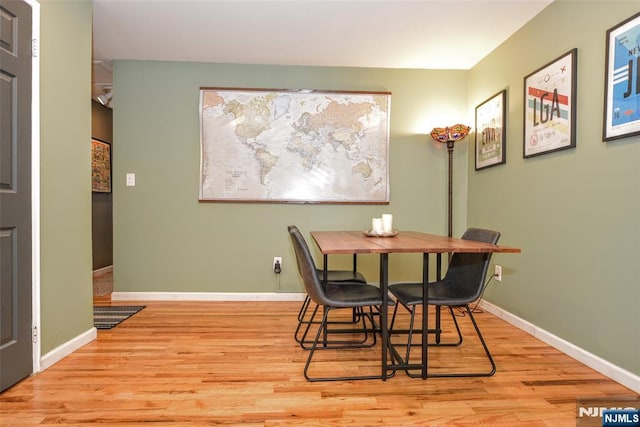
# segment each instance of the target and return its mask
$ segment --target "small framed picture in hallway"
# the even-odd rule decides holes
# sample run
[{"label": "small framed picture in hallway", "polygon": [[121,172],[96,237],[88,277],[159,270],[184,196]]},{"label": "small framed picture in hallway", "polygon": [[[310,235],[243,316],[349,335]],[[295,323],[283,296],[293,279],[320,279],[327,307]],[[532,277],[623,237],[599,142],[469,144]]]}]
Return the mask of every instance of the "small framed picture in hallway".
[{"label": "small framed picture in hallway", "polygon": [[92,139],[92,146],[91,150],[92,158],[92,192],[111,193],[111,148],[110,144],[96,139]]}]

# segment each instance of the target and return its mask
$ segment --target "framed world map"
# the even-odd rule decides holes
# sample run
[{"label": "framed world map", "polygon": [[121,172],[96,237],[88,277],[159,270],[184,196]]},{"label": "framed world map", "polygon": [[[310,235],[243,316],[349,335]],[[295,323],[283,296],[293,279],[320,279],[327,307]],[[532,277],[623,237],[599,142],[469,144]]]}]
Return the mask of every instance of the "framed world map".
[{"label": "framed world map", "polygon": [[200,88],[199,104],[201,157],[199,200],[215,202],[316,203],[330,203],[389,204],[389,173],[388,169],[390,104],[391,92],[340,92],[336,91]]}]

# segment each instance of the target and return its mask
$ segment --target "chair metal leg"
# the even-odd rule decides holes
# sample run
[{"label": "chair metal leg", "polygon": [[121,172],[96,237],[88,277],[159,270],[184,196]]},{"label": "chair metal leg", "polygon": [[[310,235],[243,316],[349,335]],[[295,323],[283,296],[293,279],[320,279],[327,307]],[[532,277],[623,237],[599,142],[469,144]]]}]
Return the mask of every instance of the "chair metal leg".
[{"label": "chair metal leg", "polygon": [[[305,332],[301,337],[299,333],[304,330],[308,331],[308,327],[304,328],[302,327],[309,324],[313,315],[308,319],[306,318],[311,304],[311,299],[307,296],[304,301],[299,311],[298,316],[298,324],[295,331],[294,336],[297,343],[301,344],[306,334]],[[353,308],[352,320],[348,321],[328,321],[328,324],[351,325],[355,325],[360,321],[361,309],[359,308]],[[318,324],[321,322],[317,321],[314,323]],[[307,341],[307,344],[311,342],[312,341]]]},{"label": "chair metal leg", "polygon": [[[328,315],[332,308],[324,306],[323,309],[323,317],[310,350],[304,370],[304,375],[307,380],[311,382],[330,381],[343,381],[360,380],[381,379],[382,375],[351,376],[331,377],[313,377],[309,375],[309,368],[316,350],[325,350],[329,348],[321,345],[320,337],[325,335],[328,325]],[[370,330],[374,330],[373,320],[374,319],[363,313],[362,317],[364,329],[367,329],[366,320],[368,317],[372,324]],[[357,348],[366,347],[362,345],[345,345],[336,349]],[[375,332],[373,335],[375,341]],[[370,313],[372,317],[373,313]]]},{"label": "chair metal leg", "polygon": [[[415,328],[415,306],[409,306],[403,305],[410,315],[409,329],[396,330],[394,326],[399,304],[395,305],[389,329],[393,334],[408,334],[407,347],[416,346],[420,346],[423,344],[412,344],[412,338],[413,334],[422,334],[422,328]],[[429,329],[428,333],[435,335],[435,343],[429,343],[428,346],[459,346],[462,342],[462,335],[454,313],[451,307],[448,307],[450,311],[458,336],[458,341],[450,343],[447,342],[443,343],[439,340],[442,332],[441,327],[441,323],[437,321],[435,329]],[[408,361],[409,352],[407,352],[407,359]],[[397,344],[403,346],[405,344]]]},{"label": "chair metal leg", "polygon": [[[496,364],[480,331],[469,305],[463,305],[473,325],[482,346],[485,354],[491,366],[490,370],[486,372],[474,372],[452,373],[429,373],[427,377],[435,377],[433,378],[442,377],[484,377],[493,376],[496,371]],[[457,333],[460,333],[459,328]],[[457,321],[456,323],[456,329],[457,327]]]},{"label": "chair metal leg", "polygon": [[309,305],[311,301],[310,297],[307,295],[299,311],[297,318],[299,322],[303,321],[305,315]]},{"label": "chair metal leg", "polygon": [[435,336],[435,340],[436,344],[440,344],[441,340],[441,306],[436,306],[435,311],[435,327],[436,331]]},{"label": "chair metal leg", "polygon": [[[469,305],[463,306],[471,321],[485,353],[485,354],[491,365],[491,370],[487,372],[446,373],[428,373],[427,377],[476,377],[491,376],[495,374],[496,370],[496,366],[491,354],[481,333]],[[422,329],[415,329],[415,306],[405,307],[410,314],[409,329],[400,331],[400,333],[407,333],[407,344],[397,344],[407,346],[404,363],[408,364],[410,359],[410,351],[412,347],[422,345],[412,343],[412,338],[414,333],[422,333]],[[428,343],[427,345],[431,347],[451,347],[460,346],[464,340],[453,307],[448,307],[450,313],[459,339],[455,342],[445,343]],[[392,315],[390,329],[391,333],[399,333],[394,329],[394,325],[397,312],[397,304]],[[410,369],[405,373],[412,378],[422,378],[422,373],[412,373]],[[429,330],[430,334],[437,330]]]},{"label": "chair metal leg", "polygon": [[298,324],[296,329],[294,335],[296,342],[301,343],[302,337],[301,339],[298,335],[303,325],[308,323],[305,321],[305,317],[308,311],[311,300],[307,295],[302,305],[298,314]]},{"label": "chair metal leg", "polygon": [[[458,341],[454,342],[447,342],[443,343],[437,339],[435,343],[428,344],[429,346],[438,347],[453,347],[461,345],[463,341],[463,337],[456,317],[454,311],[452,307],[448,307],[452,319],[458,336]],[[441,332],[440,327],[436,327],[436,330]],[[435,334],[439,337],[439,334]],[[442,307],[441,305],[437,307]]]},{"label": "chair metal leg", "polygon": [[[311,350],[314,341],[308,338],[312,325],[319,325],[317,330],[323,330],[322,346],[329,348],[363,348],[375,346],[377,342],[376,329],[376,325],[373,319],[374,314],[371,308],[368,315],[361,307],[357,307],[357,321],[355,325],[362,322],[361,328],[330,328],[331,325],[342,325],[340,324],[352,325],[352,321],[328,321],[328,312],[324,327],[322,321],[315,320],[320,306],[316,305],[309,320],[299,323],[296,333],[296,337],[298,337],[301,325],[306,325],[302,334],[297,340],[301,347],[306,350]],[[354,335],[357,334],[362,334],[361,339],[338,340],[332,337],[343,335]],[[366,322],[367,318],[371,324],[371,329],[367,326]]]},{"label": "chair metal leg", "polygon": [[[302,348],[306,349],[305,344],[307,343],[306,338],[313,323],[313,320],[315,317],[320,306],[316,305],[313,311],[309,320],[304,322],[299,322],[298,327],[296,330],[296,340],[300,344]],[[297,335],[298,337],[298,331],[302,325],[306,325],[302,337],[298,340]]]},{"label": "chair metal leg", "polygon": [[399,331],[395,329],[395,322],[397,315],[399,303],[396,303],[392,316],[390,323],[389,330],[390,338],[395,334],[407,334],[407,344],[394,344],[400,346],[406,346],[406,352],[404,362],[401,358],[394,350],[391,355],[401,364],[409,364],[410,349],[412,345],[412,338],[414,330],[414,323],[415,317],[413,308],[403,304],[403,305],[410,315],[409,328],[405,330],[404,329]]}]

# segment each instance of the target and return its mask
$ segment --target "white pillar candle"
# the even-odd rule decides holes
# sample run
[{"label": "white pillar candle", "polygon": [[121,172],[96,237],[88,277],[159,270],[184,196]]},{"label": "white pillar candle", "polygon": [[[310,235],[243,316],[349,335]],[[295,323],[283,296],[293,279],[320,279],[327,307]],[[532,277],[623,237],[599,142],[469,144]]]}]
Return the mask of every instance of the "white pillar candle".
[{"label": "white pillar candle", "polygon": [[392,214],[383,214],[381,219],[382,219],[384,233],[392,233],[393,231],[393,219]]},{"label": "white pillar candle", "polygon": [[372,221],[372,232],[376,234],[382,234],[384,230],[383,227],[382,218],[373,218]]}]

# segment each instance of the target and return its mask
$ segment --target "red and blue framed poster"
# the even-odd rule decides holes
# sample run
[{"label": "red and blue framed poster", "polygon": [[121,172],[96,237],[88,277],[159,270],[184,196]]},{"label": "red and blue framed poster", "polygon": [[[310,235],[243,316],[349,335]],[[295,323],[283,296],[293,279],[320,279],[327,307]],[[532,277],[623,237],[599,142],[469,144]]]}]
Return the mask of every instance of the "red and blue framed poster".
[{"label": "red and blue framed poster", "polygon": [[576,143],[576,96],[577,50],[575,48],[566,53],[525,77],[524,100],[524,126],[523,157],[530,157],[575,147]]}]

